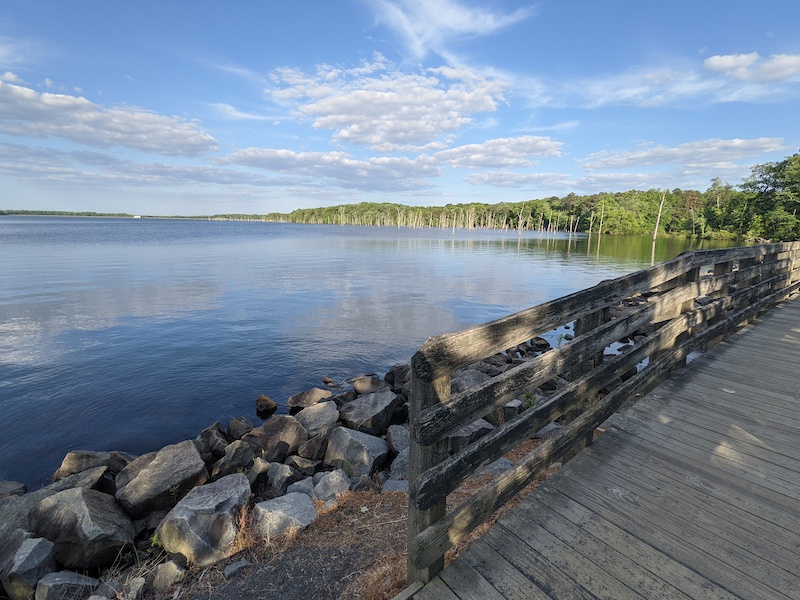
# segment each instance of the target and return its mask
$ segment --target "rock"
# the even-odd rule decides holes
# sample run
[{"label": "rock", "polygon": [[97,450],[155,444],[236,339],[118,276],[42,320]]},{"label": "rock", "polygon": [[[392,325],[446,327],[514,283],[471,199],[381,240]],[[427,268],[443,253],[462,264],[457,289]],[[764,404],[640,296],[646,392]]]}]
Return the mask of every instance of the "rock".
[{"label": "rock", "polygon": [[256,457],[247,475],[249,481],[254,490],[259,487],[268,485],[268,472],[271,464],[260,457]]},{"label": "rock", "polygon": [[12,481],[4,481],[0,481],[0,500],[12,496],[21,496],[27,492],[27,486],[23,483]]},{"label": "rock", "polygon": [[248,560],[243,559],[229,564],[224,567],[223,572],[225,579],[229,579],[237,573],[251,564]]},{"label": "rock", "polygon": [[122,489],[153,461],[157,454],[157,452],[151,452],[140,456],[133,461],[121,471],[120,471],[115,479],[116,486],[118,491]]},{"label": "rock", "polygon": [[324,401],[299,411],[295,415],[295,417],[307,431],[309,437],[314,436],[328,429],[339,420],[339,411],[335,402],[331,401]]},{"label": "rock", "polygon": [[494,476],[502,474],[514,467],[514,463],[509,459],[502,457],[486,466],[479,474],[489,474]]},{"label": "rock", "polygon": [[265,420],[272,416],[276,412],[278,407],[277,403],[266,395],[262,394],[256,400],[256,413],[258,417]]},{"label": "rock", "polygon": [[296,493],[294,492],[304,493],[308,495],[312,494],[314,486],[313,477],[307,477],[289,485],[286,491],[288,495],[288,493]]},{"label": "rock", "polygon": [[293,454],[292,456],[288,457],[284,463],[294,469],[303,476],[312,476],[316,470],[316,467],[320,464],[321,460],[313,460],[304,458]]},{"label": "rock", "polygon": [[551,347],[550,343],[546,339],[539,337],[532,339],[532,343],[535,348],[540,351],[544,351],[550,349]]},{"label": "rock", "polygon": [[308,441],[308,433],[295,417],[286,415],[275,415],[262,425],[255,428],[241,439],[251,445],[255,453],[270,462],[282,462],[291,454],[295,454],[301,445]]},{"label": "rock", "polygon": [[329,429],[308,439],[307,442],[300,446],[297,452],[298,456],[312,460],[321,460],[324,458],[327,448]]},{"label": "rock", "polygon": [[287,403],[291,413],[292,412],[311,406],[329,398],[333,395],[331,391],[318,388],[314,388],[294,395],[288,398]]},{"label": "rock", "polygon": [[154,578],[152,583],[152,587],[155,591],[163,593],[168,591],[185,577],[187,571],[173,560],[170,560],[158,565],[154,569]]},{"label": "rock", "polygon": [[384,380],[391,385],[392,390],[396,393],[401,393],[404,384],[410,381],[411,377],[411,364],[393,365],[386,374]]},{"label": "rock", "polygon": [[339,412],[342,421],[347,427],[375,436],[384,434],[390,424],[393,413],[398,403],[397,396],[394,392],[387,391],[368,394],[360,397],[353,401],[342,406]]},{"label": "rock", "polygon": [[220,458],[224,456],[228,441],[221,423],[218,421],[211,426],[203,430],[197,438],[210,452],[216,458]]},{"label": "rock", "polygon": [[269,486],[275,494],[280,495],[285,494],[289,485],[303,478],[303,475],[288,465],[277,463],[271,463],[268,475]]},{"label": "rock", "polygon": [[390,387],[388,383],[376,376],[372,375],[369,375],[356,378],[352,381],[355,392],[359,395],[364,395],[386,390]]},{"label": "rock", "polygon": [[28,515],[32,508],[45,498],[49,497],[60,491],[75,488],[93,488],[100,485],[107,470],[108,469],[102,466],[72,475],[38,490],[19,496],[11,496],[0,500],[0,549],[5,548],[16,529],[28,529]]},{"label": "rock", "polygon": [[467,369],[454,376],[451,382],[451,394],[457,394],[491,380],[492,378],[485,373],[474,369]]},{"label": "rock", "polygon": [[356,492],[375,491],[379,491],[380,486],[368,475],[361,475],[360,477],[351,479],[350,489]]},{"label": "rock", "polygon": [[253,463],[255,458],[252,448],[248,443],[241,440],[236,440],[227,446],[225,450],[224,456],[214,463],[211,469],[211,479],[215,480],[225,476],[238,472],[245,472],[249,470]]},{"label": "rock", "polygon": [[409,447],[410,443],[409,425],[405,424],[403,425],[391,425],[388,429],[386,435],[386,440],[391,450],[394,454],[398,454],[403,450]]},{"label": "rock", "polygon": [[313,500],[307,495],[300,493],[292,493],[284,496],[256,504],[253,510],[252,526],[255,534],[263,538],[272,539],[285,533],[289,528],[296,528],[303,529],[317,519],[317,511]]},{"label": "rock", "polygon": [[396,480],[392,479],[385,482],[382,487],[382,492],[401,492],[408,493],[409,486],[409,482],[406,480]]},{"label": "rock", "polygon": [[337,469],[322,476],[319,481],[313,488],[312,496],[320,500],[325,501],[335,497],[339,494],[349,491],[351,483],[350,479],[346,472],[342,469]]},{"label": "rock", "polygon": [[35,600],[81,600],[87,597],[100,585],[100,581],[94,578],[69,571],[64,571],[46,574],[38,583],[36,587]]},{"label": "rock", "polygon": [[146,577],[137,576],[135,577],[129,577],[122,586],[121,593],[118,595],[125,600],[139,600],[143,595],[146,584]]},{"label": "rock", "polygon": [[354,390],[349,390],[332,397],[331,396],[330,401],[334,401],[339,407],[350,402],[354,400],[358,396]]},{"label": "rock", "polygon": [[210,566],[231,555],[237,532],[237,523],[242,509],[246,504],[250,496],[250,485],[246,476],[239,473],[224,477],[215,482],[194,488],[169,512],[156,531],[164,549],[179,560],[201,567]]},{"label": "rock", "polygon": [[324,462],[330,466],[344,469],[350,478],[369,473],[383,465],[388,455],[388,445],[383,439],[364,433],[356,431],[341,426],[331,433]]},{"label": "rock", "polygon": [[[164,508],[172,508],[183,495],[190,489],[205,482],[208,478],[205,465],[193,441],[185,441],[164,447],[142,465],[137,464],[144,456],[134,461],[121,472],[117,480],[118,489],[115,496],[124,509],[134,518],[139,518],[152,511]],[[119,490],[119,481],[129,479],[126,473],[130,469],[134,475],[126,485]]]},{"label": "rock", "polygon": [[28,517],[31,531],[54,542],[56,558],[68,568],[91,568],[111,563],[123,547],[133,543],[135,532],[133,523],[117,504],[112,496],[93,490],[78,488],[63,491],[44,499],[32,509]]},{"label": "rock", "polygon": [[483,419],[478,419],[472,423],[461,428],[449,436],[449,443],[450,453],[453,454],[459,451],[489,432],[493,430],[492,425]]},{"label": "rock", "polygon": [[254,424],[246,417],[242,416],[243,417],[237,417],[230,419],[227,428],[227,435],[230,440],[240,440],[245,434],[250,432],[254,428]]},{"label": "rock", "polygon": [[406,448],[400,452],[391,464],[390,478],[398,480],[403,479],[408,479],[409,455],[409,448]]},{"label": "rock", "polygon": [[87,451],[79,450],[69,452],[63,460],[60,467],[52,476],[52,480],[57,481],[70,475],[78,473],[101,466],[105,466],[113,473],[118,473],[128,464],[137,458],[130,454],[118,451],[108,452]]},{"label": "rock", "polygon": [[16,553],[24,541],[33,538],[30,532],[25,529],[18,528],[5,537],[4,543],[0,547],[0,575],[10,565]]},{"label": "rock", "polygon": [[11,600],[28,600],[34,597],[37,582],[47,574],[56,570],[56,562],[53,542],[43,538],[30,538],[23,541],[6,567],[0,569],[0,582]]},{"label": "rock", "polygon": [[521,399],[517,398],[507,403],[502,409],[504,418],[504,422],[508,422],[517,416],[524,408],[524,404]]},{"label": "rock", "polygon": [[336,385],[332,378],[331,378],[327,376],[323,376],[322,379],[323,383],[329,387],[335,387]]},{"label": "rock", "polygon": [[533,435],[531,439],[546,439],[553,436],[560,432],[563,428],[563,426],[556,423],[551,422],[542,428]]}]

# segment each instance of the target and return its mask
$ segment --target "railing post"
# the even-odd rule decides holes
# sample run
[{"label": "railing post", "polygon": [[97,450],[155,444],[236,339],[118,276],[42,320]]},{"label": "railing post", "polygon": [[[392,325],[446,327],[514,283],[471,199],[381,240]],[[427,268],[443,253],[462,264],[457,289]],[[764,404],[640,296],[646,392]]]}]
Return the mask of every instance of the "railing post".
[{"label": "railing post", "polygon": [[409,420],[412,425],[409,453],[409,503],[407,529],[408,548],[407,577],[408,584],[418,582],[427,583],[444,567],[444,555],[423,569],[416,568],[411,551],[412,543],[421,532],[446,515],[446,498],[442,499],[428,509],[422,511],[416,507],[413,492],[413,486],[419,476],[448,457],[449,453],[448,442],[446,438],[430,446],[421,446],[416,439],[413,425],[421,412],[437,404],[447,402],[450,396],[451,379],[449,374],[440,376],[429,382],[421,379],[412,367],[411,389],[409,403]]},{"label": "railing post", "polygon": [[[673,289],[682,285],[698,282],[700,270],[700,266],[696,266],[689,269],[682,275],[675,280],[673,285],[668,289]],[[674,339],[670,340],[659,350],[649,357],[649,362],[651,363],[657,360],[663,354],[667,352],[674,346],[676,342],[680,342],[690,335],[691,331],[684,331],[676,336]],[[677,310],[675,316],[688,312],[694,309],[694,299],[683,302]],[[662,380],[666,378],[671,372],[685,364],[685,358],[681,361],[674,364],[670,370],[665,373]]]}]

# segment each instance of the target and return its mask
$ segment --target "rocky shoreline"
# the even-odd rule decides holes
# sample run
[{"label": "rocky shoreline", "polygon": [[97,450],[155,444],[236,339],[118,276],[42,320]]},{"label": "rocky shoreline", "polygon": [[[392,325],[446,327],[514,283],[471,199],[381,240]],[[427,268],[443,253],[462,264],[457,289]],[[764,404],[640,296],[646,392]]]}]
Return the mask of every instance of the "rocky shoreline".
[{"label": "rocky shoreline", "polygon": [[[410,383],[410,365],[393,366],[382,378],[368,373],[337,384],[326,378],[323,385],[291,396],[286,403],[289,414],[277,414],[278,404],[263,394],[256,400],[255,413],[264,422],[256,426],[248,416],[233,418],[224,426],[217,421],[194,438],[136,457],[123,452],[74,451],[67,454],[47,487],[27,493],[22,483],[0,482],[0,584],[10,599],[116,598],[135,599],[148,592],[165,592],[181,580],[190,568],[211,566],[229,558],[254,540],[275,540],[293,528],[306,528],[321,511],[335,507],[337,495],[350,491],[407,491],[409,435],[407,402]],[[462,369],[452,376],[452,392],[457,393],[486,381],[551,349],[546,339],[538,338]],[[447,440],[452,454],[565,385],[558,377],[452,434]],[[136,565],[161,560],[143,575]]]}]

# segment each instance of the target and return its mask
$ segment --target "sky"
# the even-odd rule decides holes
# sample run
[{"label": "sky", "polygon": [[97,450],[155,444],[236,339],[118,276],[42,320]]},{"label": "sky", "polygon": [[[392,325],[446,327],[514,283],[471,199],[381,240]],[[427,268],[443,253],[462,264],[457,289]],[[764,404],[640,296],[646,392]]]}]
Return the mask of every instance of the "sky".
[{"label": "sky", "polygon": [[161,215],[258,214],[366,201],[428,206],[472,202],[490,203],[634,189],[707,189],[715,177],[737,186],[756,164],[780,160],[800,149],[800,3],[795,0],[544,1],[402,0],[209,1],[3,0],[0,4],[0,209],[69,210]]}]

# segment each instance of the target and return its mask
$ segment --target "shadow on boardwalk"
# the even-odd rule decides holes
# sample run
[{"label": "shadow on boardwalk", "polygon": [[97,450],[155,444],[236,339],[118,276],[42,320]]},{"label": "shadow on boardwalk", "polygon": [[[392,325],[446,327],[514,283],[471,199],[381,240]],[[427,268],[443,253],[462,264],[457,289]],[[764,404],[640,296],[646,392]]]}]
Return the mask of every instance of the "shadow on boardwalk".
[{"label": "shadow on boardwalk", "polygon": [[611,417],[607,432],[515,508],[413,598],[481,599],[502,598],[800,598],[800,399],[800,300],[794,299],[774,309],[674,375],[629,410]]}]

